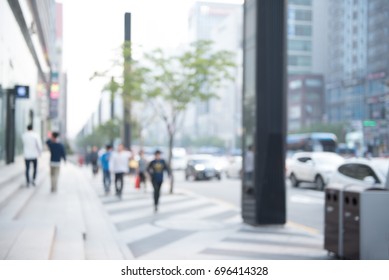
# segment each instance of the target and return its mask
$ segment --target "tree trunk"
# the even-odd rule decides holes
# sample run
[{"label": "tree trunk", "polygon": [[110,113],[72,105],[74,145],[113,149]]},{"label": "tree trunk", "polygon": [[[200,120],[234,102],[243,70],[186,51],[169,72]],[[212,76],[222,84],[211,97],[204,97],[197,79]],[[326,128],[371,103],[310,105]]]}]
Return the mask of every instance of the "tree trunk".
[{"label": "tree trunk", "polygon": [[173,151],[174,141],[174,133],[171,131],[169,131],[169,146],[168,153],[169,151],[168,160],[168,164],[170,172],[170,194],[172,194],[174,190],[174,178],[172,166]]},{"label": "tree trunk", "polygon": [[[111,92],[110,100],[111,110],[111,120],[113,123],[115,116],[115,105],[114,101],[115,97],[115,93],[113,92]],[[113,145],[114,141],[114,133],[115,132],[111,131],[110,140],[109,140],[111,145]]]},{"label": "tree trunk", "polygon": [[114,100],[115,94],[113,93],[111,93],[111,99],[110,97],[111,101],[110,99],[111,105],[111,120],[114,120],[115,116],[115,107]]}]

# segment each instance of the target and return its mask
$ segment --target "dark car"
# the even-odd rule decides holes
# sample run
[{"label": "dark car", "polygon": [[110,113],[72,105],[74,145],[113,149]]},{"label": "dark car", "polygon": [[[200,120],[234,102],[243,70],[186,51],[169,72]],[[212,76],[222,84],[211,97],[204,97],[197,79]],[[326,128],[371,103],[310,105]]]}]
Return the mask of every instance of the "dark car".
[{"label": "dark car", "polygon": [[191,177],[195,180],[208,180],[214,178],[221,180],[221,169],[216,162],[212,156],[206,155],[196,155],[198,156],[193,156],[188,159],[187,165],[185,171],[185,177],[188,181]]}]

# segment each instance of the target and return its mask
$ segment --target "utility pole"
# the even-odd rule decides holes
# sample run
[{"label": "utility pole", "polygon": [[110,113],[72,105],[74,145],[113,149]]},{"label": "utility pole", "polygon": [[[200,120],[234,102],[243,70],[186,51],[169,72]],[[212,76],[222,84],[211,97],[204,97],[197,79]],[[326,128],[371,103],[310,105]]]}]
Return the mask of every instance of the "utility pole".
[{"label": "utility pole", "polygon": [[[123,92],[123,110],[124,114],[123,119],[123,143],[126,148],[131,148],[131,105],[130,94],[132,93],[127,92]],[[124,79],[124,85],[126,85],[128,84],[128,80],[129,76],[131,59],[131,53],[126,50],[127,46],[131,48],[131,13],[125,13],[125,39],[123,51],[124,59],[124,71],[123,75]],[[129,89],[125,86],[122,89],[127,90]]]}]

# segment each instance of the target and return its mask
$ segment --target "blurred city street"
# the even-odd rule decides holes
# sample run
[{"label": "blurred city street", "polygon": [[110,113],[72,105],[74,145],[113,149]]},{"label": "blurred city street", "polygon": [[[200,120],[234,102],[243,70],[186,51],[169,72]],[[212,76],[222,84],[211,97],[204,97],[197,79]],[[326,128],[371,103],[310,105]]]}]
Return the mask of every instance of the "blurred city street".
[{"label": "blurred city street", "polygon": [[389,31],[388,26],[389,0],[144,0],[140,1],[0,0],[0,259],[278,259],[385,259],[389,259],[389,160]]},{"label": "blurred city street", "polygon": [[18,164],[0,170],[4,175],[0,187],[2,200],[0,206],[0,255],[2,259],[247,259],[328,259],[327,253],[323,248],[323,238],[320,219],[313,219],[318,223],[310,223],[309,215],[323,216],[323,204],[315,193],[305,195],[306,191],[294,191],[289,194],[288,213],[295,220],[291,220],[284,226],[250,226],[242,222],[240,210],[240,180],[224,178],[220,181],[185,181],[182,171],[175,171],[176,187],[174,194],[168,194],[168,186],[164,184],[159,211],[155,214],[153,209],[151,183],[146,191],[134,188],[134,178],[126,177],[123,197],[119,200],[113,193],[105,196],[100,173],[94,178],[90,166],[79,167],[69,162],[62,165],[57,194],[50,192],[45,159],[41,160],[37,187],[23,187],[22,165]]}]

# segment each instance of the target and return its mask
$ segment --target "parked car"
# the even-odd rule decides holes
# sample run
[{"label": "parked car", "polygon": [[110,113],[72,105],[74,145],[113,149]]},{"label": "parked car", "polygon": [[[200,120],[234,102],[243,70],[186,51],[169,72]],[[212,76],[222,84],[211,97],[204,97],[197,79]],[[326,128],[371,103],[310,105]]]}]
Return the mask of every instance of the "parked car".
[{"label": "parked car", "polygon": [[195,180],[205,180],[214,178],[221,179],[221,169],[216,162],[213,156],[207,155],[195,155],[189,157],[185,171],[185,177],[188,181],[191,177]]},{"label": "parked car", "polygon": [[381,158],[366,159],[362,158],[355,158],[347,160],[337,168],[336,172],[334,172],[330,179],[330,183],[341,184],[350,184],[365,187],[385,187],[386,179],[387,174],[389,169],[389,159]]},{"label": "parked car", "polygon": [[335,172],[338,166],[344,162],[344,158],[334,153],[330,152],[298,152],[293,155],[292,158],[288,163],[287,171],[289,175],[290,180],[293,187],[298,187],[301,182],[309,182],[314,183],[318,190],[323,190],[325,186],[328,182],[333,172]]},{"label": "parked car", "polygon": [[225,171],[227,178],[241,178],[242,176],[242,156],[234,156],[229,159],[229,163],[225,170]]}]

